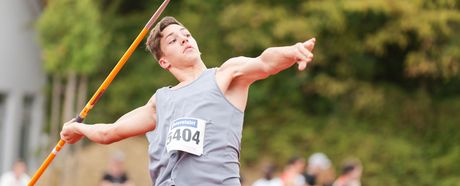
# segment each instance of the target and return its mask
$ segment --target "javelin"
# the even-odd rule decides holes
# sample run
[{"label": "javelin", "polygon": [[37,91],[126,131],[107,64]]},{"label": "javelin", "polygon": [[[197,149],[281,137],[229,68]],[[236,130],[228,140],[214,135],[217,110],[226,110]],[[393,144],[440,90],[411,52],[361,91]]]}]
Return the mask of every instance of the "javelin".
[{"label": "javelin", "polygon": [[[170,0],[165,0],[156,11],[133,42],[104,81],[80,113],[76,119],[76,123],[77,122],[81,123],[86,117],[88,113],[103,94],[118,73],[142,40],[148,32],[151,27],[154,23],[159,17],[168,4]],[[65,143],[61,138],[53,150],[35,173],[28,184],[28,186],[34,186],[35,184],[46,169],[53,160],[59,151],[64,147]]]}]

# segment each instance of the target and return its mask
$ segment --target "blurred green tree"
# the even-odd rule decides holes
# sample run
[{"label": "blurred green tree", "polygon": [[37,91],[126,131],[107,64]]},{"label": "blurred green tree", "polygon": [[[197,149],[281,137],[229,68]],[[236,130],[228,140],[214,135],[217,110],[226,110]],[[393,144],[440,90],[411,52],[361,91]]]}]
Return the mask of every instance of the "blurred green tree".
[{"label": "blurred green tree", "polygon": [[[203,59],[209,67],[220,66],[227,58],[235,56],[257,56],[267,47],[293,44],[313,37],[317,38],[314,61],[309,66],[307,72],[298,72],[293,68],[254,84],[251,88],[244,126],[241,158],[243,168],[249,167],[268,156],[280,166],[291,156],[295,154],[306,157],[316,151],[322,151],[329,155],[337,167],[342,159],[348,156],[355,156],[361,159],[364,165],[363,185],[455,185],[460,179],[455,173],[460,171],[460,152],[458,142],[460,138],[458,134],[460,119],[457,113],[460,108],[460,78],[459,74],[460,42],[460,5],[457,0],[432,1],[428,0],[401,1],[395,0],[354,1],[338,0],[293,0],[287,1],[263,0],[212,0],[206,1],[189,0],[185,1],[173,1],[163,14],[175,16],[190,29],[199,44]],[[89,123],[112,121],[124,113],[145,103],[158,87],[176,84],[172,76],[157,66],[150,55],[139,47],[124,68],[87,119]],[[102,23],[110,48],[94,44],[93,51],[99,51],[91,57],[102,55],[108,60],[115,62],[123,53],[161,1],[100,0],[102,12]],[[93,20],[88,18],[76,20],[71,13],[63,8],[48,16],[55,25],[67,25],[54,28],[45,26],[41,32],[52,41],[63,41],[72,25]],[[66,76],[68,70],[79,67],[71,65],[68,50],[76,48],[65,45],[50,44],[44,46],[44,57],[48,59],[47,68]],[[90,83],[89,90],[95,90],[106,76],[114,63],[107,64],[91,63],[91,73],[96,72]],[[97,28],[100,24],[83,28]]]},{"label": "blurred green tree", "polygon": [[[46,72],[53,78],[52,113],[51,121],[53,121],[52,128],[54,134],[59,122],[60,92],[61,80],[60,76],[65,76],[66,87],[62,121],[66,121],[75,116],[76,109],[75,100],[77,98],[77,104],[81,109],[86,99],[88,75],[93,75],[101,65],[104,55],[103,51],[107,45],[107,41],[108,35],[104,33],[103,25],[101,25],[101,17],[100,12],[94,1],[88,0],[73,1],[71,0],[50,0],[37,24],[39,40],[42,47],[44,64]],[[57,135],[53,134],[54,140]]]},{"label": "blurred green tree", "polygon": [[[76,116],[77,109],[82,109],[85,104],[88,86],[88,76],[94,75],[101,66],[104,56],[104,49],[106,48],[109,35],[105,33],[101,20],[101,13],[95,1],[89,0],[50,0],[37,23],[38,36],[43,52],[43,58],[45,69],[48,75],[52,77],[53,85],[51,99],[51,111],[50,126],[51,142],[53,144],[58,135],[59,124],[67,121]],[[78,163],[74,164],[69,164],[70,161],[64,161],[64,173],[61,179],[64,183],[75,178],[69,170],[78,166]],[[81,143],[75,147],[76,152],[79,152],[82,146]],[[60,111],[61,105],[61,96],[64,97],[62,112]],[[63,82],[65,83],[65,93],[61,95]],[[65,76],[64,81],[60,78]]]}]

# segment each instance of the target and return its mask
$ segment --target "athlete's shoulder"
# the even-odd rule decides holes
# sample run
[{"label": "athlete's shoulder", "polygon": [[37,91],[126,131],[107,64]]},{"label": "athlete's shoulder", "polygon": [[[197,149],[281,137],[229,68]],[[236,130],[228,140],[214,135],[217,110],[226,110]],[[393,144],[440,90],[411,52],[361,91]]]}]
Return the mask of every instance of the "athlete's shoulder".
[{"label": "athlete's shoulder", "polygon": [[147,103],[147,105],[150,105],[155,106],[156,104],[156,97],[157,93],[154,93],[151,97]]},{"label": "athlete's shoulder", "polygon": [[242,56],[237,56],[239,57],[234,57],[227,60],[223,63],[219,69],[222,70],[226,70],[230,68],[237,67],[242,64],[253,59],[253,58]]}]

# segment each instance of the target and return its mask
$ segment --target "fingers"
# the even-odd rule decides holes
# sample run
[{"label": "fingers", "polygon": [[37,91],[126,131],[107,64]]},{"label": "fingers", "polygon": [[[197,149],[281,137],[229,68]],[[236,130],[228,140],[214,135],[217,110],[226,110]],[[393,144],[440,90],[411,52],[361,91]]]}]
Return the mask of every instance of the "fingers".
[{"label": "fingers", "polygon": [[305,69],[308,63],[312,61],[314,56],[312,53],[312,51],[314,48],[316,40],[316,38],[313,38],[308,40],[303,43],[298,43],[294,46],[297,50],[296,54],[296,58],[298,65],[298,70],[301,71]]},{"label": "fingers", "polygon": [[75,129],[76,119],[74,118],[65,123],[64,123],[61,133],[60,131],[60,135],[61,139],[65,141],[66,143],[73,144],[80,140],[82,137],[82,135],[78,134]]},{"label": "fingers", "polygon": [[61,139],[65,141],[65,142],[69,144],[73,144],[79,141],[83,136],[75,133],[71,131],[67,131],[63,130],[60,135]]},{"label": "fingers", "polygon": [[303,45],[304,44],[298,43],[295,46],[296,51],[295,52],[295,57],[296,61],[308,61],[309,57],[310,59],[311,52],[304,48]]},{"label": "fingers", "polygon": [[305,61],[301,62],[298,62],[298,69],[299,71],[303,71],[306,67],[307,66],[307,62]]},{"label": "fingers", "polygon": [[306,57],[303,59],[309,62],[313,59],[313,55],[311,51],[306,48],[301,44],[300,43],[298,49],[300,53],[304,56]]},{"label": "fingers", "polygon": [[71,137],[70,139],[71,133],[69,127],[65,125],[66,126],[64,126],[62,131],[60,132],[60,136],[62,140],[63,140],[67,143],[69,143],[71,140],[70,141]]},{"label": "fingers", "polygon": [[298,64],[298,70],[301,71],[305,69],[309,61],[310,63],[313,59],[313,55],[310,51],[305,48],[303,43],[299,43],[295,45],[296,50],[296,61]]},{"label": "fingers", "polygon": [[309,50],[311,52],[314,48],[316,40],[316,38],[311,38],[313,39],[310,39],[304,42],[303,45],[303,46]]},{"label": "fingers", "polygon": [[79,141],[83,136],[78,136],[76,137],[71,139],[66,143],[73,144]]}]

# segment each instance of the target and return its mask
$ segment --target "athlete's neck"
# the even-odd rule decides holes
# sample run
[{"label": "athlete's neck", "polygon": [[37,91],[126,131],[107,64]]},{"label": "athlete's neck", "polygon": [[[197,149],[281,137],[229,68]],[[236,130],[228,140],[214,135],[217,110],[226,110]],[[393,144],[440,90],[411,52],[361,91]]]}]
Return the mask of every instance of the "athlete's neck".
[{"label": "athlete's neck", "polygon": [[170,71],[176,78],[179,82],[179,84],[175,86],[178,87],[180,87],[189,83],[193,81],[199,77],[207,68],[202,61],[196,64],[188,67],[182,68],[178,68],[170,69]]}]

